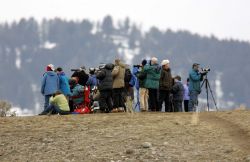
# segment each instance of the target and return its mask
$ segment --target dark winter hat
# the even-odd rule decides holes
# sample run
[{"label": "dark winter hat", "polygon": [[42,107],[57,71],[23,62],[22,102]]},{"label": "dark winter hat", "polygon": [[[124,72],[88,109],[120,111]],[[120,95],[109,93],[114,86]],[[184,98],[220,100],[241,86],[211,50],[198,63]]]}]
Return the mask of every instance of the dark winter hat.
[{"label": "dark winter hat", "polygon": [[61,72],[63,71],[62,67],[57,67],[56,71]]},{"label": "dark winter hat", "polygon": [[96,69],[94,68],[89,68],[89,72],[90,74],[94,74]]},{"label": "dark winter hat", "polygon": [[201,64],[195,63],[191,66],[194,68],[195,66],[199,66]]},{"label": "dark winter hat", "polygon": [[69,84],[71,85],[75,85],[77,83],[76,79],[72,78],[70,79],[69,80]]},{"label": "dark winter hat", "polygon": [[145,60],[142,60],[142,64],[141,62],[142,66],[145,66],[147,64],[147,60],[143,59]]}]

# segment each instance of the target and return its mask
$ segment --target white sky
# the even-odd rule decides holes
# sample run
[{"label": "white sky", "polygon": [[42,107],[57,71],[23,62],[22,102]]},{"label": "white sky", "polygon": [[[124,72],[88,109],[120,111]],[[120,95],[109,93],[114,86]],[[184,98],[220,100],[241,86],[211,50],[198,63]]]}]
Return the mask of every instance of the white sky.
[{"label": "white sky", "polygon": [[77,20],[84,18],[88,18],[92,21],[100,20],[108,14],[114,17],[116,19],[114,20],[123,19],[128,16],[133,21],[143,26],[146,30],[152,26],[156,26],[162,29],[170,28],[174,30],[185,29],[194,33],[198,33],[204,35],[209,35],[213,34],[220,38],[236,38],[242,40],[246,40],[250,41],[250,0],[0,0],[0,22],[18,20],[23,17],[27,18],[34,17],[39,20],[43,18],[51,18],[58,17]]}]

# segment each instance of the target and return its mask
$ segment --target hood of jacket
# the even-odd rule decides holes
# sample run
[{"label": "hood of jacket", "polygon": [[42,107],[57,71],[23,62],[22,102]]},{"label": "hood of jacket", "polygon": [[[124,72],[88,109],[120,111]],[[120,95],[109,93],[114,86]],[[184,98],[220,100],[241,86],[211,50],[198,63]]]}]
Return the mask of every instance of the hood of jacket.
[{"label": "hood of jacket", "polygon": [[160,72],[161,70],[161,66],[157,64],[153,64],[155,65],[152,65],[153,69],[157,72]]},{"label": "hood of jacket", "polygon": [[105,65],[105,69],[112,70],[114,67],[115,66],[111,63],[109,63]]},{"label": "hood of jacket", "polygon": [[50,76],[54,76],[58,74],[53,71],[49,71],[45,73]]}]

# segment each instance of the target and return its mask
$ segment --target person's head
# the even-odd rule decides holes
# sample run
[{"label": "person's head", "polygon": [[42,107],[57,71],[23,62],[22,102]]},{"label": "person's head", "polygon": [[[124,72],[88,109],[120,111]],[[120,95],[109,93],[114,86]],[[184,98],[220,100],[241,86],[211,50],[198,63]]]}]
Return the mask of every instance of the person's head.
[{"label": "person's head", "polygon": [[71,77],[73,78],[69,79],[69,84],[71,89],[75,87],[77,83],[78,79],[75,77]]},{"label": "person's head", "polygon": [[180,82],[181,81],[181,77],[178,75],[174,77],[174,78],[176,82]]},{"label": "person's head", "polygon": [[86,69],[86,67],[85,66],[81,66],[79,69],[82,71],[85,71]]},{"label": "person's head", "polygon": [[199,65],[201,64],[195,63],[194,63],[192,67],[194,69],[192,70],[199,71]]},{"label": "person's head", "polygon": [[147,64],[147,60],[144,59],[144,61],[143,59],[141,65],[144,66]]},{"label": "person's head", "polygon": [[165,69],[169,69],[170,65],[169,66],[170,62],[169,60],[163,60],[161,63],[162,67]]},{"label": "person's head", "polygon": [[115,60],[115,65],[119,65],[121,61],[121,59],[117,58]]},{"label": "person's head", "polygon": [[156,57],[152,57],[151,60],[151,65],[154,65],[158,63],[158,59]]},{"label": "person's head", "polygon": [[189,78],[187,78],[186,83],[189,84]]},{"label": "person's head", "polygon": [[93,75],[94,74],[96,69],[94,68],[89,68],[89,74]]},{"label": "person's head", "polygon": [[46,71],[54,71],[55,69],[54,70],[54,65],[53,64],[49,64],[48,66],[47,64]]},{"label": "person's head", "polygon": [[59,73],[63,71],[62,67],[57,67],[56,69],[56,73],[57,72]]}]

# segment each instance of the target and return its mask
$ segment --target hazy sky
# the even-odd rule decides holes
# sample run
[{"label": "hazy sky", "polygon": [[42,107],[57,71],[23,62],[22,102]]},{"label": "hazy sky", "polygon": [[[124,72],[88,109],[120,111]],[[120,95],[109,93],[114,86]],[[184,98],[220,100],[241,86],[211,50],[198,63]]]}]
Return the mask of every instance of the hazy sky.
[{"label": "hazy sky", "polygon": [[116,19],[114,20],[123,19],[128,16],[135,22],[143,25],[143,28],[147,30],[150,26],[156,26],[162,29],[170,28],[174,30],[183,29],[189,30],[192,32],[204,35],[209,35],[213,34],[220,38],[235,38],[250,41],[250,0],[0,0],[0,22],[18,20],[23,17],[34,17],[39,20],[45,17],[50,18],[58,17],[77,20],[77,19],[88,18],[94,21],[101,19],[108,14],[114,17]]}]

